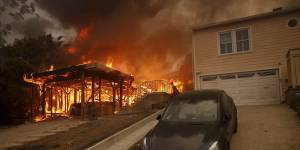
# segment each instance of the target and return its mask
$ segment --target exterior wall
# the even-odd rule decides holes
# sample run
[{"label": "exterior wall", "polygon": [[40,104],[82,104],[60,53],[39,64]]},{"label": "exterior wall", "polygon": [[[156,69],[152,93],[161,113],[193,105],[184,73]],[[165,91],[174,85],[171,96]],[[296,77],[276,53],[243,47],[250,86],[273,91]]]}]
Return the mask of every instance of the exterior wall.
[{"label": "exterior wall", "polygon": [[[288,82],[287,63],[286,54],[290,48],[300,48],[300,25],[297,27],[292,29],[287,27],[287,21],[292,18],[296,18],[300,19],[300,11],[267,18],[258,19],[247,21],[200,30],[193,33],[193,50],[194,72],[194,81],[195,89],[199,89],[200,85],[199,80],[199,76],[225,73],[257,70],[274,68],[278,68],[280,71],[280,80],[282,99],[284,96],[284,92],[287,88]],[[251,51],[244,53],[223,55],[219,56],[218,43],[218,32],[239,28],[250,27]]]}]

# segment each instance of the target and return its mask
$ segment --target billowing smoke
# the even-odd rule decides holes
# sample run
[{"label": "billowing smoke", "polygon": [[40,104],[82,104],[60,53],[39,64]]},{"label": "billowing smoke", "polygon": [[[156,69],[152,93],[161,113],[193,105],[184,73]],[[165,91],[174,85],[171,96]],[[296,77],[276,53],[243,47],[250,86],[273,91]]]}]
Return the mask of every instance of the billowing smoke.
[{"label": "billowing smoke", "polygon": [[113,58],[113,63],[115,67],[126,72],[134,74],[138,79],[150,79],[161,78],[166,74],[171,72],[183,70],[190,74],[182,73],[185,79],[192,79],[191,70],[192,66],[187,64],[191,64],[191,30],[193,26],[233,18],[256,14],[266,11],[270,11],[275,7],[287,7],[299,4],[299,0],[265,0],[267,1],[255,0],[238,1],[230,0],[87,0],[36,0],[37,7],[44,10],[56,19],[57,19],[64,29],[68,29],[73,28],[77,31],[78,35],[71,44],[70,55],[78,55],[78,63],[87,60],[93,60],[103,62],[110,56]]},{"label": "billowing smoke", "polygon": [[45,33],[47,28],[53,28],[53,24],[50,21],[43,18],[38,17],[34,17],[25,20],[21,22],[17,22],[17,21],[12,24],[14,28],[15,32],[20,33],[18,34],[26,35],[28,37],[36,37],[40,35]]}]

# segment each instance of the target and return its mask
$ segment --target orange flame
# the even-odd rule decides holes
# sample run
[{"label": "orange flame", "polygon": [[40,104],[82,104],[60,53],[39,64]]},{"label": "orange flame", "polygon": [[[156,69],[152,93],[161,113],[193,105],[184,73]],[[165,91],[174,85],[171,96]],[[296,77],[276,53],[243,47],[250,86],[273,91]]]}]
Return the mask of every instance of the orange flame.
[{"label": "orange flame", "polygon": [[87,38],[89,34],[90,30],[90,28],[89,27],[85,27],[81,29],[80,30],[78,34],[78,38],[76,39],[80,40],[83,40]]},{"label": "orange flame", "polygon": [[72,54],[76,53],[77,49],[74,47],[69,47],[67,50],[68,53]]},{"label": "orange flame", "polygon": [[54,65],[51,65],[49,69],[46,71],[53,71],[54,69]]},{"label": "orange flame", "polygon": [[85,60],[87,61],[84,61],[80,64],[77,65],[85,64],[88,64],[93,62],[90,60]]},{"label": "orange flame", "polygon": [[183,91],[183,87],[184,83],[182,81],[176,80],[171,79],[170,82],[174,84],[173,85],[180,91],[178,92],[182,92]]},{"label": "orange flame", "polygon": [[106,66],[110,68],[113,68],[113,59],[110,55],[107,59]]}]

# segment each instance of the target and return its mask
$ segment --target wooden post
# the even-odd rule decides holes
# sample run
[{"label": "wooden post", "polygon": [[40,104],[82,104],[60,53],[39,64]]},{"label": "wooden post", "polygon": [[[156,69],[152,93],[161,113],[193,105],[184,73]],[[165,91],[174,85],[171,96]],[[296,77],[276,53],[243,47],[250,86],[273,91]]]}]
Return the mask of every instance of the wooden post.
[{"label": "wooden post", "polygon": [[85,116],[84,118],[85,115],[84,114],[84,103],[85,99],[84,101],[85,97],[85,77],[84,72],[82,72],[81,79],[81,116],[84,121]]},{"label": "wooden post", "polygon": [[102,84],[101,86],[102,82],[100,78],[99,76],[99,82],[98,80],[99,84],[98,82],[99,86],[98,88],[100,88],[98,90],[99,94],[98,92],[99,100],[100,114],[99,114],[101,117],[102,113],[102,108],[101,95],[101,91],[102,93],[101,88]]},{"label": "wooden post", "polygon": [[71,94],[69,90],[69,89],[68,87],[66,93],[67,91],[67,99],[66,108],[66,112],[70,111],[69,110],[70,94]]},{"label": "wooden post", "polygon": [[53,117],[53,110],[52,112],[53,104],[53,90],[51,86],[50,91],[50,98],[49,96],[50,102],[50,107],[51,111],[50,109],[51,113],[51,117]]},{"label": "wooden post", "polygon": [[67,103],[67,93],[65,88],[64,90],[64,112],[67,112],[67,105],[66,107]]},{"label": "wooden post", "polygon": [[78,90],[74,89],[74,103],[77,103],[77,91]]},{"label": "wooden post", "polygon": [[115,82],[112,82],[113,98],[113,114],[115,112],[116,108],[116,93]]},{"label": "wooden post", "polygon": [[92,87],[91,91],[92,89],[91,94],[91,95],[93,106],[95,102],[94,99],[94,77],[92,77],[92,84],[91,89]]},{"label": "wooden post", "polygon": [[34,102],[34,85],[31,85],[31,109],[30,114],[31,112],[30,116],[31,114],[30,119],[32,121],[34,117],[34,110],[33,106]]},{"label": "wooden post", "polygon": [[[126,87],[126,96],[129,103],[129,101],[132,102],[128,99],[130,98],[129,95],[129,86],[128,85],[124,87]],[[130,103],[127,105],[130,106],[132,104]]]},{"label": "wooden post", "polygon": [[46,103],[45,98],[45,84],[43,84],[42,87],[42,114],[45,118],[46,114],[45,107]]},{"label": "wooden post", "polygon": [[95,101],[95,95],[94,97],[95,93],[95,79],[93,76],[92,78],[91,93],[92,104],[91,104],[89,108],[90,110],[89,109],[90,114],[89,112],[90,118],[91,119],[96,119],[97,115],[96,116]]},{"label": "wooden post", "polygon": [[57,109],[58,105],[57,107],[58,103],[58,99],[57,96],[58,98],[57,93],[57,88],[54,88],[54,92],[55,100],[54,102],[55,106],[55,112],[54,110],[55,114],[57,111]]},{"label": "wooden post", "polygon": [[125,80],[121,79],[119,87],[120,87],[119,91],[120,90],[119,96],[120,106],[120,111],[122,109],[123,95],[123,83],[124,81]]}]

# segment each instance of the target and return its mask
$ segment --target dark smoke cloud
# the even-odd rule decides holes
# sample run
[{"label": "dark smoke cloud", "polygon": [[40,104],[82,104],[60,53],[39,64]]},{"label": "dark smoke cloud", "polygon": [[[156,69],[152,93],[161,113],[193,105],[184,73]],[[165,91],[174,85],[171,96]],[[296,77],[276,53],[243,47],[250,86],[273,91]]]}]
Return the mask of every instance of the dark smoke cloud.
[{"label": "dark smoke cloud", "polygon": [[17,21],[12,23],[13,29],[14,27],[14,32],[16,32],[20,34],[24,35],[27,37],[36,37],[44,34],[48,28],[52,28],[54,25],[49,21],[39,17],[33,17],[21,22],[17,22]]},{"label": "dark smoke cloud", "polygon": [[[187,66],[186,63],[191,63],[184,58],[190,58],[191,45],[191,28],[196,25],[205,24],[211,22],[250,15],[272,10],[272,8],[281,6],[286,7],[299,4],[299,0],[247,0],[243,1],[233,0],[87,0],[36,0],[36,3],[39,8],[45,10],[62,24],[64,28],[75,28],[78,32],[83,28],[89,28],[90,35],[82,42],[75,41],[73,45],[79,49],[75,55],[84,56],[82,58],[95,60],[104,62],[108,56],[112,56],[114,60],[114,66],[131,73],[141,78],[160,78],[160,75],[173,71],[180,70],[180,65]],[[192,72],[190,64],[188,70],[184,69],[185,72]],[[190,73],[186,78],[191,79],[192,77]]]},{"label": "dark smoke cloud", "polygon": [[166,9],[168,3],[167,1],[133,0],[122,1],[116,0],[93,0],[88,2],[81,0],[67,0],[63,1],[57,0],[45,1],[41,0],[37,0],[37,3],[40,8],[46,10],[63,24],[65,28],[74,27],[79,31],[82,28],[88,27],[92,34],[83,42],[76,43],[76,47],[79,47],[80,50],[77,54],[88,59],[105,61],[108,56],[112,56],[114,59],[114,63],[122,67],[121,70],[125,70],[134,73],[141,73],[143,77],[148,74],[152,77],[154,77],[151,71],[156,70],[167,71],[174,62],[166,62],[167,53],[175,53],[180,55],[185,53],[185,51],[189,51],[189,47],[190,41],[182,40],[184,34],[178,27],[168,23],[166,27],[150,33],[146,36],[144,31],[152,31],[151,27],[145,27],[143,24],[147,19],[156,17],[161,10]]},{"label": "dark smoke cloud", "polygon": [[90,23],[94,23],[95,21],[99,21],[103,23],[109,21],[121,18],[126,18],[128,22],[145,18],[155,16],[160,9],[165,6],[165,1],[133,0],[90,0],[88,1],[82,0],[37,0],[36,1],[39,7],[46,10],[51,14],[61,21],[67,27],[71,27],[75,26],[79,27],[84,26]]}]

